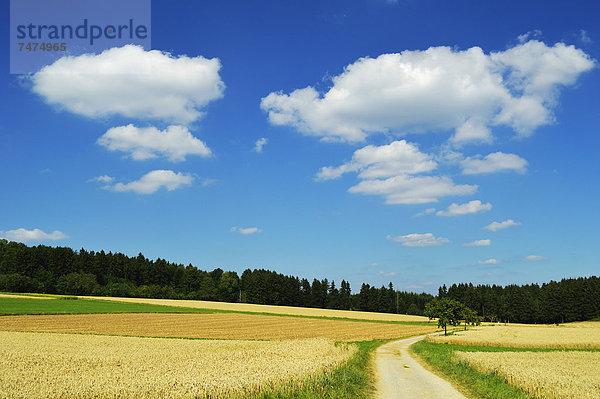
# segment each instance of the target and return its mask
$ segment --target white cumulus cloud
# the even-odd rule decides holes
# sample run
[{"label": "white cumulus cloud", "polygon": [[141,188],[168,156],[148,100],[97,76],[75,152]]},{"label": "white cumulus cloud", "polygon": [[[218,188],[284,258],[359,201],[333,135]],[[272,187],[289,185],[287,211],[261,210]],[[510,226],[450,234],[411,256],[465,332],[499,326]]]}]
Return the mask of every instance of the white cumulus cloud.
[{"label": "white cumulus cloud", "polygon": [[169,191],[171,191],[186,185],[191,185],[194,178],[190,175],[182,172],[176,173],[170,170],[154,170],[147,173],[139,179],[128,183],[122,183],[120,182],[113,185],[108,185],[102,188],[118,192],[132,191],[139,194],[151,194],[163,187]]},{"label": "white cumulus cloud", "polygon": [[491,142],[492,138],[490,128],[498,125],[507,126],[522,136],[531,134],[536,128],[554,122],[553,113],[561,87],[573,85],[581,74],[593,68],[596,62],[580,49],[561,43],[549,46],[539,40],[529,40],[506,50],[487,54],[479,46],[459,51],[448,47],[431,47],[426,50],[405,50],[400,53],[382,54],[376,58],[364,57],[345,67],[343,72],[332,79],[332,87],[324,94],[309,86],[288,93],[272,92],[261,100],[261,107],[272,124],[291,126],[306,135],[317,136],[324,140],[353,142],[362,141],[370,134],[385,132],[401,134],[431,131],[454,131],[453,142],[460,144],[471,141]]},{"label": "white cumulus cloud", "polygon": [[433,202],[437,202],[439,197],[457,195],[467,195],[472,194],[477,190],[477,185],[457,185],[449,177],[427,176],[418,177],[403,175],[399,175],[383,180],[364,180],[347,190],[352,193],[355,193],[384,196],[386,204],[420,204]]},{"label": "white cumulus cloud", "polygon": [[515,222],[514,220],[510,219],[502,222],[493,222],[490,224],[484,227],[484,229],[490,230],[495,232],[495,231],[504,229],[515,226],[521,225],[521,223],[519,222]]},{"label": "white cumulus cloud", "polygon": [[548,258],[543,256],[535,255],[528,255],[523,258],[524,261],[529,261],[527,262],[536,261],[540,261],[547,260]]},{"label": "white cumulus cloud", "polygon": [[39,95],[48,103],[77,114],[93,118],[117,115],[140,119],[153,119],[182,124],[188,124],[200,118],[203,114],[202,109],[210,102],[223,96],[224,84],[219,75],[221,64],[217,58],[207,59],[201,56],[194,57],[182,56],[175,57],[168,53],[156,50],[146,51],[139,46],[127,45],[123,47],[108,49],[99,54],[86,54],[78,56],[66,56],[43,68],[31,77],[34,92]]},{"label": "white cumulus cloud", "polygon": [[268,143],[268,139],[264,138],[258,138],[260,139],[256,140],[255,145],[253,149],[254,152],[258,153],[262,153],[263,151],[263,147]]},{"label": "white cumulus cloud", "polygon": [[480,174],[486,174],[504,171],[514,171],[518,173],[525,173],[527,168],[528,162],[524,159],[515,154],[509,154],[500,152],[496,152],[483,157],[480,155],[472,157],[468,157],[460,161],[463,174],[469,175]]},{"label": "white cumulus cloud", "polygon": [[41,230],[36,228],[32,230],[28,230],[24,228],[20,228],[15,230],[0,231],[0,237],[8,240],[21,242],[34,241],[55,241],[65,239],[69,237],[62,232],[57,230],[56,230],[51,233],[47,233]]},{"label": "white cumulus cloud", "polygon": [[431,233],[426,233],[422,234],[416,233],[406,235],[393,237],[394,236],[389,235],[386,237],[390,240],[401,243],[403,246],[412,247],[439,246],[451,242],[446,238],[440,237],[436,237]]},{"label": "white cumulus cloud", "polygon": [[129,154],[132,159],[137,160],[145,160],[162,156],[173,162],[177,162],[184,161],[187,155],[198,155],[204,157],[210,157],[212,154],[211,150],[200,140],[192,135],[187,127],[179,125],[172,125],[162,131],[154,127],[144,127],[142,128],[129,124],[130,125],[111,128],[102,136],[97,141],[98,144],[103,146],[112,151],[121,151]]},{"label": "white cumulus cloud", "polygon": [[249,235],[259,233],[263,231],[257,227],[250,227],[246,228],[238,227],[233,227],[229,230],[232,232],[237,232],[243,235]]},{"label": "white cumulus cloud", "polygon": [[488,211],[492,209],[492,205],[489,203],[483,203],[479,200],[473,200],[469,202],[462,204],[458,204],[454,203],[449,206],[447,210],[441,210],[436,213],[436,215],[441,216],[457,216],[471,214],[475,214],[484,212]]},{"label": "white cumulus cloud", "polygon": [[378,146],[370,145],[355,151],[352,157],[352,160],[338,167],[323,167],[317,175],[317,180],[326,180],[338,178],[345,173],[352,172],[359,172],[358,177],[364,179],[385,178],[403,174],[413,174],[431,171],[436,168],[437,164],[430,155],[420,152],[417,146],[404,140],[395,141],[387,145]]},{"label": "white cumulus cloud", "polygon": [[470,247],[491,246],[491,240],[489,239],[480,239],[482,240],[477,240],[470,242],[469,242],[462,244],[462,246],[469,247]]}]

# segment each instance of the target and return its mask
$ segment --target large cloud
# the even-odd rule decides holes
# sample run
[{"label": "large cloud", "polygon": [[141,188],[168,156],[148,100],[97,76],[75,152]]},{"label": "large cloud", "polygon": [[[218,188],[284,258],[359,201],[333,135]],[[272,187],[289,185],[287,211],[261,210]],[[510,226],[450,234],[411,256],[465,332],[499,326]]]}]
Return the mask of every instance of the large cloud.
[{"label": "large cloud", "polygon": [[453,140],[457,145],[470,141],[492,141],[490,127],[496,125],[509,126],[521,135],[529,135],[536,127],[553,122],[552,110],[555,106],[559,88],[573,84],[581,73],[592,68],[596,62],[582,51],[562,43],[549,46],[539,41],[532,40],[504,51],[486,54],[478,46],[459,52],[447,47],[432,47],[428,49],[381,55],[376,58],[364,57],[345,67],[344,72],[333,78],[333,86],[325,93],[320,93],[310,86],[289,93],[273,92],[261,100],[261,106],[272,124],[292,126],[304,134],[320,137],[325,140],[361,141],[373,133],[390,131],[399,134],[437,130],[454,130]]},{"label": "large cloud", "polygon": [[110,190],[119,192],[132,191],[139,194],[151,194],[164,187],[169,191],[171,191],[186,185],[191,185],[193,178],[191,175],[184,173],[176,173],[170,170],[154,170],[144,175],[138,180],[127,183],[117,183],[113,185],[104,186],[103,188]]},{"label": "large cloud", "polygon": [[33,91],[43,97],[47,102],[77,114],[93,118],[117,115],[140,119],[153,119],[184,124],[189,124],[202,116],[202,109],[211,101],[223,96],[224,85],[219,75],[220,62],[217,58],[209,59],[202,57],[173,56],[157,50],[145,51],[140,47],[131,45],[118,48],[112,48],[97,55],[89,54],[74,57],[66,56],[45,67],[32,76]]},{"label": "large cloud", "polygon": [[401,174],[412,174],[426,172],[433,170],[437,165],[428,154],[420,152],[416,145],[402,141],[395,141],[388,145],[377,146],[369,145],[354,152],[352,160],[338,167],[323,167],[317,175],[317,180],[326,180],[338,178],[343,174],[349,172],[359,172],[359,177],[364,179],[373,178],[385,178],[395,176]]},{"label": "large cloud", "polygon": [[130,124],[131,125],[117,127],[109,129],[106,133],[97,140],[97,143],[113,151],[120,151],[129,153],[132,159],[137,160],[143,160],[163,156],[173,162],[184,161],[187,155],[199,155],[203,157],[208,157],[212,154],[210,149],[200,140],[193,136],[185,126],[176,125],[170,126],[165,130],[161,131],[154,127],[139,128]]},{"label": "large cloud", "polygon": [[47,233],[41,230],[36,228],[32,230],[28,230],[23,228],[20,228],[15,230],[0,231],[0,238],[4,238],[8,240],[16,241],[20,242],[35,241],[44,241],[48,240],[55,241],[64,239],[69,237],[60,231],[56,230],[51,233]]}]

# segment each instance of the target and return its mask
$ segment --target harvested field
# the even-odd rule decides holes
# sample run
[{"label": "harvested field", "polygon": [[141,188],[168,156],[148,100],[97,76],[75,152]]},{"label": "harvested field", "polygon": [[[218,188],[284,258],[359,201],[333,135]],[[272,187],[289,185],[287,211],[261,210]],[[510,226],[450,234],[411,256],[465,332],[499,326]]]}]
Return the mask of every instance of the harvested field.
[{"label": "harvested field", "polygon": [[600,397],[600,352],[575,351],[529,352],[460,352],[456,351],[456,355],[473,367],[486,373],[494,372],[506,379],[511,384],[519,387],[534,397],[546,398],[583,399]]},{"label": "harvested field", "polygon": [[244,339],[282,339],[327,338],[339,341],[355,341],[379,339],[399,338],[434,332],[438,328],[433,324],[429,326],[376,323],[369,323],[353,321],[302,318],[260,315],[249,315],[240,313],[186,314],[167,314],[142,313],[138,314],[84,314],[62,315],[25,315],[0,317],[0,330],[17,331],[61,332],[160,337],[213,338]]},{"label": "harvested field", "polygon": [[509,347],[540,348],[555,348],[559,349],[576,348],[587,349],[600,348],[600,324],[596,328],[590,327],[585,328],[574,326],[550,326],[546,325],[525,327],[519,326],[505,326],[483,327],[474,328],[468,331],[460,331],[448,336],[432,336],[427,339],[432,342],[437,342],[468,345],[479,345]]},{"label": "harvested field", "polygon": [[143,303],[168,306],[231,311],[261,313],[281,314],[285,315],[342,318],[382,321],[421,322],[428,322],[429,318],[422,316],[369,312],[342,310],[307,308],[286,306],[279,306],[263,305],[240,303],[233,303],[206,301],[134,298],[108,297],[80,297],[85,298],[103,300],[108,300],[133,303]]},{"label": "harvested field", "polygon": [[355,345],[335,345],[333,341],[324,339],[273,341],[231,341],[189,340],[61,334],[0,332],[0,398],[150,398],[191,398],[196,397],[229,398],[265,390],[284,390],[302,387],[307,378],[327,372],[348,360],[356,350]]},{"label": "harvested field", "polygon": [[55,297],[47,296],[22,295],[16,294],[8,294],[0,293],[0,298],[20,298],[33,299],[52,300],[56,299]]}]

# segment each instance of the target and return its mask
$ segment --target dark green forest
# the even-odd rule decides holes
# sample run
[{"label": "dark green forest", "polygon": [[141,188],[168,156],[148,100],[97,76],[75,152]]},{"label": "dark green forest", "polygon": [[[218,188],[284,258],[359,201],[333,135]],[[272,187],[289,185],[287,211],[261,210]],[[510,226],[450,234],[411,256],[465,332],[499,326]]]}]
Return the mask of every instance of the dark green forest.
[{"label": "dark green forest", "polygon": [[[338,285],[335,281],[301,278],[263,269],[246,269],[242,274],[217,268],[211,271],[202,270],[190,264],[186,266],[161,259],[150,260],[140,253],[137,257],[129,257],[120,253],[87,251],[83,249],[76,251],[66,247],[32,246],[0,239],[0,291],[60,294],[207,300],[261,304],[356,310],[423,315],[426,304],[435,297],[429,294],[398,291],[391,284],[378,288],[363,283],[360,291],[353,294],[349,283],[343,280]],[[438,297],[454,299],[474,310],[486,321],[504,321],[530,323],[553,323],[592,319],[600,316],[600,278],[586,277],[539,285],[509,286],[458,284],[440,287]]]}]

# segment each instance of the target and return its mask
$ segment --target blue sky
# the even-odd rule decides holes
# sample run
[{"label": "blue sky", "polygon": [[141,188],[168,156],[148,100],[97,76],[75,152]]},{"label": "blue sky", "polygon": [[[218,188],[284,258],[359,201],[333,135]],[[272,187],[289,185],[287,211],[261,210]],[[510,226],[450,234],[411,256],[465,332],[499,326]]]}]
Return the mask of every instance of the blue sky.
[{"label": "blue sky", "polygon": [[[363,0],[359,1],[297,1],[225,2],[152,1],[151,49],[120,47],[85,58],[72,58],[29,76],[9,74],[8,29],[3,30],[0,94],[0,166],[3,184],[0,199],[0,235],[34,245],[41,243],[162,258],[207,269],[242,270],[263,267],[298,276],[348,280],[356,292],[362,282],[379,285],[392,281],[397,288],[434,293],[442,283],[464,282],[504,284],[537,282],[597,274],[600,178],[598,125],[600,121],[598,4],[594,2],[448,2]],[[9,24],[9,4],[4,2],[0,16],[5,26]],[[114,66],[116,74],[102,72],[105,64]]]}]

